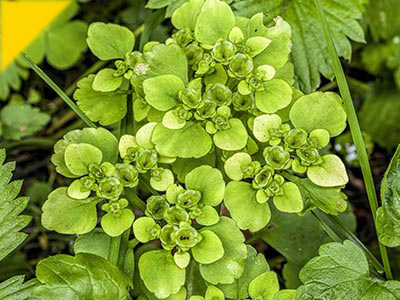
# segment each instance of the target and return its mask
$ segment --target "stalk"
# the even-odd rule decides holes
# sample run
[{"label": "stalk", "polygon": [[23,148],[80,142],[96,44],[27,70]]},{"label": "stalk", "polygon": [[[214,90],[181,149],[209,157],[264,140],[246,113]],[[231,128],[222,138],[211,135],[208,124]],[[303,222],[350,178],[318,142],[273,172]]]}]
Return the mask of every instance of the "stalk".
[{"label": "stalk", "polygon": [[23,59],[27,62],[35,73],[47,84],[54,90],[57,94],[88,126],[93,128],[97,128],[97,127],[79,108],[65,93],[44,71],[38,66],[24,53],[22,53],[22,55]]},{"label": "stalk", "polygon": [[[376,228],[376,213],[378,206],[377,196],[371,170],[369,163],[365,145],[353,103],[351,95],[345,75],[338,56],[322,6],[321,0],[314,0],[319,16],[321,24],[327,44],[329,53],[332,63],[332,65],[341,95],[343,99],[345,109],[347,113],[349,125],[352,137],[360,163],[361,168],[365,184],[371,211]],[[387,279],[392,279],[393,277],[391,271],[389,259],[386,247],[380,243],[378,237],[379,248]]]}]

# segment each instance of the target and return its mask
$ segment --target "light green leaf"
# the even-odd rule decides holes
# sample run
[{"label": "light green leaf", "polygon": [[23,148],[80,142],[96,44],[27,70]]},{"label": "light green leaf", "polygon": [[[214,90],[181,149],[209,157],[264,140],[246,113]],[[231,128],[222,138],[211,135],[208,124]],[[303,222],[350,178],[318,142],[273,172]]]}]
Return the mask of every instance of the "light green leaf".
[{"label": "light green leaf", "polygon": [[249,47],[249,55],[253,57],[259,54],[265,50],[269,45],[271,42],[271,40],[267,38],[259,36],[253,36],[255,37],[250,37],[246,42],[246,46]]},{"label": "light green leaf", "polygon": [[0,72],[0,100],[5,100],[9,95],[11,89],[15,90],[19,90],[21,87],[23,79],[27,79],[29,75],[29,71],[19,66],[16,62],[12,62],[4,71]]},{"label": "light green leaf", "polygon": [[201,203],[206,205],[215,206],[219,205],[222,201],[224,196],[225,190],[225,183],[223,179],[222,173],[217,169],[209,166],[200,166],[188,173],[185,178],[185,184],[187,189],[191,189],[195,190],[200,191],[202,196]]},{"label": "light green leaf", "polygon": [[267,225],[271,217],[271,212],[268,203],[261,203],[257,202],[256,197],[257,190],[253,189],[251,185],[245,182],[232,181],[227,184],[224,202],[226,207],[230,213],[231,216],[236,222],[239,227],[244,230],[248,229],[253,232],[260,230]]},{"label": "light green leaf", "polygon": [[261,142],[267,142],[270,138],[270,129],[277,129],[282,123],[282,122],[281,118],[277,115],[273,114],[269,115],[268,114],[264,114],[259,116],[254,119],[253,128],[253,133],[256,139]]},{"label": "light green leaf", "polygon": [[207,74],[204,78],[204,83],[207,85],[212,84],[216,84],[218,83],[223,84],[225,85],[228,79],[228,76],[224,68],[221,64],[217,64],[213,73],[209,74]]},{"label": "light green leaf", "polygon": [[113,24],[108,24],[100,22],[96,22],[89,25],[87,43],[90,49],[99,59],[104,60],[108,60],[120,58],[125,58],[126,54],[132,51],[135,43],[135,37],[133,33],[127,28],[119,25]]},{"label": "light green leaf", "polygon": [[9,300],[21,300],[30,299],[32,291],[39,283],[36,279],[30,280],[24,283],[25,274],[18,276],[14,276],[0,283],[0,299]]},{"label": "light green leaf", "polygon": [[232,284],[226,285],[217,285],[224,293],[227,298],[234,299],[247,299],[249,296],[248,288],[251,281],[258,276],[265,272],[269,271],[269,266],[263,254],[259,253],[251,246],[247,245],[248,254],[245,263],[245,267],[242,276],[238,279]]},{"label": "light green leaf", "polygon": [[267,300],[272,300],[275,293],[279,292],[279,282],[276,273],[272,271],[268,271],[260,275],[251,281],[249,288],[249,294],[252,299],[259,299],[259,298]]},{"label": "light green leaf", "polygon": [[123,232],[127,230],[132,224],[134,219],[134,215],[132,211],[129,209],[123,209],[120,215],[114,215],[114,214],[110,212],[104,215],[101,220],[101,225],[105,233],[112,237],[120,236]]},{"label": "light green leaf", "polygon": [[296,300],[296,290],[282,290],[278,292],[274,295],[274,296],[272,300]]},{"label": "light green leaf", "polygon": [[[346,114],[343,107],[341,98],[336,93],[330,92],[316,92],[311,94],[300,97],[293,105],[290,111],[290,120],[296,128],[302,128],[309,132],[315,129],[326,129],[332,137],[336,136],[343,132],[346,126]],[[303,117],[307,115],[307,118]]]},{"label": "light green leaf", "polygon": [[152,235],[150,230],[156,226],[156,224],[153,218],[149,217],[139,217],[133,224],[133,229],[135,237],[136,238],[142,243],[146,243],[151,240],[155,237]]},{"label": "light green leaf", "polygon": [[341,186],[337,187],[322,187],[315,184],[308,179],[304,179],[293,176],[289,180],[296,184],[300,190],[304,202],[304,206],[310,208],[317,207],[326,213],[336,215],[345,211],[347,207],[347,196],[341,192]]},{"label": "light green leaf", "polygon": [[[1,231],[0,240],[0,261],[5,257],[25,240],[28,234],[19,231],[28,225],[31,219],[31,216],[21,215],[19,214],[28,206],[29,198],[25,197],[18,197],[22,186],[22,181],[16,181],[10,182],[13,175],[12,173],[15,168],[15,163],[11,162],[4,164],[6,156],[6,153],[4,149],[0,149],[0,233]],[[1,284],[0,286],[0,296],[1,294]]]},{"label": "light green leaf", "polygon": [[209,227],[206,229],[214,232],[218,236],[222,243],[224,250],[224,256],[214,263],[206,265],[200,265],[200,273],[205,280],[213,284],[230,284],[232,283],[241,276],[244,270],[244,265],[247,255],[247,249],[244,243],[245,240],[243,235],[236,225],[234,221],[226,217],[221,217],[219,223]]},{"label": "light green leaf", "polygon": [[66,147],[64,155],[65,163],[69,171],[73,174],[77,176],[82,176],[88,174],[88,168],[90,164],[94,164],[99,165],[102,161],[103,156],[101,151],[97,148],[89,144],[83,143],[78,144],[70,144]]},{"label": "light green leaf", "polygon": [[348,182],[348,178],[345,166],[339,157],[335,155],[331,154],[327,154],[322,157],[323,162],[319,165],[312,166],[308,167],[307,171],[307,175],[310,180],[315,184],[324,187],[330,187],[343,186]]},{"label": "light green leaf", "polygon": [[175,11],[171,18],[171,21],[174,26],[178,29],[184,29],[188,28],[192,30],[196,29],[195,28],[197,18],[204,3],[204,0],[192,0],[188,2],[187,2],[182,5],[176,10]]},{"label": "light green leaf", "polygon": [[181,47],[174,44],[167,45],[161,44],[157,44],[152,47],[151,50],[144,53],[144,57],[149,65],[150,69],[147,75],[150,77],[155,77],[161,75],[174,75],[178,77],[186,84],[188,81],[188,65],[186,56]]},{"label": "light green leaf", "polygon": [[59,27],[50,29],[46,37],[47,46],[46,49],[46,57],[50,65],[60,70],[65,70],[73,66],[81,59],[82,55],[87,49],[87,45],[85,40],[88,27],[86,23],[80,20],[77,20],[68,22]]},{"label": "light green leaf", "polygon": [[116,90],[121,86],[123,77],[119,76],[119,77],[114,76],[114,74],[115,70],[109,68],[105,68],[101,70],[95,75],[95,77],[92,86],[92,87],[95,91],[104,92],[111,92]]},{"label": "light green leaf", "polygon": [[239,152],[241,153],[235,153],[234,155],[227,159],[224,165],[224,169],[226,174],[229,178],[233,180],[239,181],[244,178],[242,177],[244,176],[243,169],[245,167],[252,162],[252,158],[249,154],[244,152]]},{"label": "light green leaf", "polygon": [[91,193],[91,190],[88,190],[83,187],[82,182],[78,179],[76,180],[74,180],[69,186],[67,191],[67,195],[72,198],[76,199],[81,200],[88,198]]},{"label": "light green leaf", "polygon": [[30,105],[26,104],[19,105],[15,104],[9,104],[1,109],[0,116],[0,121],[2,128],[3,133],[2,134],[4,139],[15,140],[19,140],[24,137],[31,135],[41,129],[49,122],[50,118],[48,114],[40,112],[39,108],[35,108]]},{"label": "light green leaf", "polygon": [[231,30],[235,25],[235,18],[230,6],[226,3],[220,0],[207,0],[202,7],[200,12],[198,15],[195,28],[195,36],[198,41],[202,43],[207,44],[213,45],[219,39],[227,39],[229,34]]},{"label": "light green leaf", "polygon": [[159,154],[166,157],[195,158],[199,158],[207,154],[211,150],[212,144],[211,138],[203,128],[198,124],[192,123],[188,123],[185,127],[181,129],[174,130],[166,128],[161,124],[158,124],[153,131],[152,142],[156,145],[156,149]]},{"label": "light green leaf", "polygon": [[205,205],[201,210],[201,211],[200,215],[196,218],[196,222],[201,225],[208,226],[214,225],[214,224],[218,223],[219,219],[219,215],[217,211],[211,206],[209,205]]},{"label": "light green leaf", "polygon": [[377,213],[377,229],[380,242],[389,247],[395,247],[400,245],[400,207],[399,209],[400,200],[400,147],[398,147],[393,157],[381,183],[381,191],[382,207],[379,207]]},{"label": "light green leaf", "polygon": [[224,293],[216,287],[211,285],[207,288],[205,296],[204,300],[224,300],[225,298]]},{"label": "light green leaf", "polygon": [[200,158],[177,159],[172,165],[173,172],[177,175],[177,177],[180,182],[184,182],[185,177],[189,172],[198,167],[203,165],[207,165],[214,166],[215,164],[215,155],[212,154],[214,153],[210,153]]},{"label": "light green leaf", "polygon": [[96,91],[92,88],[95,79],[95,75],[89,75],[89,76],[80,80],[77,85],[78,87],[73,96],[76,101],[78,106],[88,117],[91,121],[99,123],[104,126],[113,124],[121,120],[126,115],[127,109],[127,96],[121,92],[109,92],[105,93]]},{"label": "light green leaf", "polygon": [[[157,122],[150,122],[140,127],[136,133],[136,137],[130,137],[133,139],[132,143],[135,143],[135,139],[138,146],[143,147],[147,149],[153,149],[154,145],[151,141],[152,136],[154,128],[157,126]],[[132,144],[127,147],[133,147],[133,144]],[[120,141],[120,146],[121,144],[121,139]]]},{"label": "light green leaf", "polygon": [[234,151],[242,149],[246,146],[247,142],[248,136],[246,129],[240,119],[233,118],[229,120],[231,128],[219,131],[216,132],[213,137],[214,144],[219,148],[223,150],[230,151]]},{"label": "light green leaf", "polygon": [[169,185],[174,183],[174,176],[171,170],[167,169],[162,169],[161,174],[159,174],[157,178],[156,178],[152,176],[150,179],[150,184],[152,187],[153,188],[158,191],[166,191]]},{"label": "light green leaf", "polygon": [[85,253],[81,253],[74,257],[66,255],[58,255],[47,258],[39,262],[36,269],[36,275],[38,279],[43,285],[35,288],[30,299],[33,300],[53,300],[59,298],[61,294],[64,299],[106,299],[125,300],[129,299],[129,287],[132,286],[131,279],[119,270],[119,268],[103,258],[95,255]]},{"label": "light green leaf", "polygon": [[293,91],[289,84],[287,84],[284,80],[278,79],[273,79],[264,83],[265,91],[255,93],[255,101],[256,107],[260,110],[265,113],[274,113],[286,107],[291,103]]},{"label": "light green leaf", "polygon": [[[320,71],[326,78],[332,78],[333,74],[326,43],[321,29],[320,22],[316,8],[313,1],[305,0],[293,0],[289,1],[281,0],[251,0],[237,2],[233,5],[237,14],[241,16],[250,17],[257,13],[262,12],[268,15],[266,22],[270,22],[275,17],[280,16],[289,23],[292,29],[292,38],[293,42],[292,55],[292,60],[295,66],[296,75],[301,88],[304,92],[309,93],[320,87]],[[322,3],[326,16],[334,41],[339,56],[350,59],[352,51],[350,42],[348,38],[358,42],[364,42],[364,34],[358,20],[362,18],[360,1],[356,0],[343,1],[339,0],[323,0]],[[266,50],[273,49],[274,43],[279,44],[282,42],[276,37],[265,36],[273,41]],[[261,25],[263,18],[259,16]]]},{"label": "light green leaf", "polygon": [[222,258],[224,254],[224,249],[221,241],[215,233],[209,230],[203,230],[200,232],[202,239],[197,245],[192,248],[192,253],[193,257],[198,263],[203,264],[210,264]]},{"label": "light green leaf", "polygon": [[176,105],[178,99],[179,91],[184,90],[185,86],[182,80],[178,77],[174,75],[161,75],[156,77],[150,78],[143,82],[143,87],[146,101],[152,106],[156,109],[162,111],[168,111]]},{"label": "light green leaf", "polygon": [[105,234],[103,230],[99,228],[95,228],[94,230],[86,234],[81,235],[75,240],[74,245],[74,254],[83,253],[88,253],[96,255],[107,259],[111,240],[111,237]]},{"label": "light green leaf", "polygon": [[66,186],[55,190],[49,195],[47,200],[42,207],[42,225],[47,229],[56,231],[62,234],[83,234],[89,232],[94,229],[97,223],[97,216],[96,205],[98,200],[91,198],[83,200],[79,200],[68,197]]},{"label": "light green leaf", "polygon": [[284,195],[280,196],[275,196],[274,199],[274,203],[276,207],[277,208],[281,211],[291,213],[298,213],[302,211],[304,206],[300,191],[296,184],[291,182],[285,182],[282,187]]},{"label": "light green leaf", "polygon": [[292,46],[291,35],[291,29],[288,23],[279,17],[274,19],[275,25],[268,28],[264,26],[264,14],[258,10],[254,16],[252,15],[247,25],[246,32],[248,38],[262,36],[272,41],[267,48],[254,58],[255,66],[268,65],[273,66],[277,70],[282,67],[287,63]]},{"label": "light green leaf", "polygon": [[144,253],[139,260],[139,268],[140,276],[146,287],[150,292],[154,293],[156,297],[163,299],[179,292],[179,291],[185,282],[185,270],[180,268],[175,264],[174,259],[170,252],[165,250],[157,250]]}]

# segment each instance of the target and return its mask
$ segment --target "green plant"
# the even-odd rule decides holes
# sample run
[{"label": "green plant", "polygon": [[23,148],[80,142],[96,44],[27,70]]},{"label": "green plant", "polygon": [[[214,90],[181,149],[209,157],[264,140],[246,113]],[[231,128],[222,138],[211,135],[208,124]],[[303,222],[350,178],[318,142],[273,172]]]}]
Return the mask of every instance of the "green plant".
[{"label": "green plant", "polygon": [[[275,18],[272,26],[266,26],[262,12],[248,18],[235,16],[229,4],[220,0],[189,0],[179,6],[175,1],[150,1],[148,7],[166,7],[176,31],[164,42],[136,42],[135,34],[126,27],[97,21],[89,26],[87,44],[94,55],[104,62],[105,67],[79,81],[74,96],[76,104],[25,54],[24,59],[59,95],[89,127],[67,132],[55,145],[51,160],[59,174],[69,179],[66,185],[53,190],[42,207],[42,225],[61,234],[78,235],[74,243],[75,256],[58,255],[39,262],[29,299],[51,299],[61,295],[67,299],[173,299],[268,299],[272,300],[335,299],[397,299],[399,281],[392,281],[385,245],[397,246],[397,180],[398,154],[395,155],[382,184],[383,204],[376,216],[383,266],[353,234],[354,227],[346,196],[342,191],[349,179],[342,160],[330,151],[330,140],[344,132],[348,119],[365,180],[374,220],[378,204],[361,132],[320,1],[308,9],[314,14],[318,12],[343,100],[336,93],[319,91],[305,94],[297,88],[293,63],[300,63],[290,59],[292,44],[292,27],[280,17]],[[262,254],[247,243],[260,237],[266,240],[289,260],[284,275],[288,281],[292,271],[293,288],[280,289],[278,276]],[[303,245],[301,239],[292,241],[295,246],[290,248],[285,234],[300,235],[296,228],[273,232],[274,226],[293,226],[294,219],[315,235],[319,245]],[[308,249],[300,260],[287,249]],[[358,23],[353,33],[361,40]],[[319,256],[309,260],[321,244]],[[288,9],[299,3],[292,1]],[[240,7],[244,3],[238,2],[233,7]],[[308,85],[308,93],[315,88]]]}]

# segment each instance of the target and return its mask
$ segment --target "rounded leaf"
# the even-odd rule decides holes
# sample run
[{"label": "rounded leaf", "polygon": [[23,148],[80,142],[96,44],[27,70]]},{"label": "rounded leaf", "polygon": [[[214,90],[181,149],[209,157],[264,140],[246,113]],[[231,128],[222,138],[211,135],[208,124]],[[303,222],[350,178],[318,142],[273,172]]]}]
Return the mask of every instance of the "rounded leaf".
[{"label": "rounded leaf", "polygon": [[214,286],[210,285],[207,288],[204,300],[223,300],[225,299],[225,295],[224,294],[221,290]]},{"label": "rounded leaf", "polygon": [[204,165],[196,168],[186,175],[185,180],[185,184],[187,189],[195,190],[201,192],[202,197],[200,202],[206,205],[215,206],[219,205],[222,201],[224,196],[225,190],[225,183],[222,176],[221,172],[217,169],[209,166]]},{"label": "rounded leaf", "polygon": [[273,114],[271,115],[265,114],[259,116],[254,119],[253,128],[253,133],[257,140],[261,142],[266,142],[270,139],[270,135],[269,130],[275,128],[279,128],[279,127],[282,123],[282,122],[281,118],[277,115]]},{"label": "rounded leaf", "polygon": [[196,222],[201,225],[208,226],[214,225],[214,224],[218,223],[219,219],[219,214],[212,206],[206,205],[201,209],[201,211],[200,215],[196,218]]},{"label": "rounded leaf", "polygon": [[315,129],[326,129],[332,138],[342,133],[346,126],[346,114],[343,107],[341,98],[336,93],[330,92],[314,92],[314,93],[300,97],[293,105],[289,115],[291,121],[296,128],[302,128],[309,132]]},{"label": "rounded leaf", "polygon": [[247,131],[243,124],[241,120],[234,118],[229,120],[230,125],[231,123],[231,128],[219,131],[216,132],[213,137],[214,144],[219,148],[223,150],[230,151],[234,151],[242,149],[246,146],[248,137]]},{"label": "rounded leaf", "polygon": [[139,217],[133,224],[133,230],[135,238],[142,243],[146,243],[154,238],[150,231],[156,224],[156,223],[153,218],[149,217]]},{"label": "rounded leaf", "polygon": [[261,111],[265,113],[274,113],[286,107],[291,103],[292,99],[293,91],[289,84],[283,80],[279,79],[273,79],[264,83],[265,91],[257,91],[255,94],[255,103],[257,108]]},{"label": "rounded leaf", "polygon": [[162,171],[155,177],[152,176],[150,179],[150,184],[155,190],[160,191],[166,191],[169,185],[173,184],[174,182],[174,176],[171,170],[167,169],[162,169]]},{"label": "rounded leaf", "polygon": [[123,79],[123,77],[119,76],[118,77],[114,76],[114,72],[116,72],[112,69],[106,68],[98,72],[95,77],[92,86],[95,91],[106,92],[111,92],[116,90],[121,86]]},{"label": "rounded leaf", "polygon": [[[137,145],[147,149],[153,149],[154,145],[151,140],[152,138],[153,131],[157,124],[156,122],[151,122],[142,126],[137,132],[135,137]],[[130,146],[133,147],[133,145]]]},{"label": "rounded leaf", "polygon": [[226,207],[237,224],[240,229],[247,230],[254,232],[259,231],[267,225],[271,217],[271,212],[268,203],[259,203],[257,200],[257,191],[253,189],[251,184],[245,182],[233,181],[227,184],[224,202]]},{"label": "rounded leaf", "polygon": [[103,156],[100,150],[94,146],[84,143],[79,144],[71,144],[66,147],[64,157],[66,166],[71,173],[78,176],[82,176],[88,174],[88,166],[91,164],[95,164],[99,165],[102,161]]},{"label": "rounded leaf", "polygon": [[250,155],[244,152],[240,152],[242,153],[237,153],[232,156],[228,159],[226,161],[224,165],[224,169],[226,174],[230,179],[234,180],[239,181],[243,178],[244,174],[242,168],[253,161]]},{"label": "rounded leaf", "polygon": [[129,209],[123,209],[120,215],[113,215],[115,214],[109,212],[102,217],[101,221],[101,225],[105,233],[112,237],[115,237],[120,235],[125,231],[131,226],[134,219],[134,215],[132,211]]},{"label": "rounded leaf", "polygon": [[184,82],[178,77],[174,75],[162,75],[147,79],[143,83],[143,88],[145,95],[145,99],[151,106],[160,111],[167,111],[175,106],[179,96],[179,92],[185,88]]},{"label": "rounded leaf", "polygon": [[195,27],[195,36],[197,40],[201,43],[212,45],[216,43],[220,39],[227,39],[229,34],[231,30],[235,25],[235,17],[229,5],[223,1],[219,0],[207,0],[202,7],[200,12],[198,15]]},{"label": "rounded leaf", "polygon": [[152,142],[156,145],[156,149],[159,154],[166,157],[195,158],[199,158],[207,154],[211,150],[212,144],[211,138],[205,130],[199,124],[191,123],[187,123],[185,127],[181,129],[174,130],[166,128],[161,124],[158,124],[153,131]]},{"label": "rounded leaf", "polygon": [[324,187],[332,187],[345,185],[348,181],[348,177],[345,166],[339,157],[332,154],[328,154],[322,157],[323,162],[319,165],[314,166],[310,166],[307,171],[307,175],[310,180],[315,184]]},{"label": "rounded leaf", "polygon": [[78,179],[76,180],[74,180],[69,186],[67,192],[68,196],[72,198],[81,200],[85,199],[90,196],[91,192],[91,190],[85,190],[80,180]]},{"label": "rounded leaf", "polygon": [[90,25],[88,30],[88,34],[87,43],[93,54],[97,56],[100,60],[108,60],[120,58],[125,58],[125,55],[133,50],[135,42],[135,37],[133,33],[128,28],[115,24],[107,24],[100,22],[95,22]]},{"label": "rounded leaf", "polygon": [[163,126],[169,129],[179,129],[183,128],[186,124],[186,120],[183,119],[178,117],[175,113],[174,111],[168,111],[164,116],[162,122]]},{"label": "rounded leaf", "polygon": [[249,294],[252,299],[271,299],[279,290],[279,282],[276,273],[272,271],[268,271],[260,275],[253,279],[249,286]]},{"label": "rounded leaf", "polygon": [[249,47],[249,55],[253,57],[259,54],[263,51],[270,45],[271,41],[270,39],[264,37],[258,36],[254,37],[250,37],[246,42],[246,46]]},{"label": "rounded leaf", "polygon": [[47,229],[56,231],[62,234],[83,234],[92,231],[95,227],[97,223],[97,216],[96,205],[98,201],[94,198],[88,198],[84,200],[79,200],[71,198],[67,195],[67,187],[63,187],[57,189],[50,193],[47,200],[42,207],[42,211],[43,211],[41,219],[42,225]]},{"label": "rounded leaf", "polygon": [[191,258],[189,253],[187,252],[182,253],[176,252],[175,252],[174,256],[174,260],[176,264],[179,268],[184,269],[189,265],[190,261]]},{"label": "rounded leaf", "polygon": [[157,250],[151,251],[145,253],[140,257],[138,266],[139,268],[140,277],[143,281],[145,286],[150,292],[154,293],[157,298],[164,299],[174,294],[178,293],[181,288],[185,283],[186,275],[185,269],[181,269],[176,265],[173,257],[169,251],[163,250]]},{"label": "rounded leaf", "polygon": [[291,213],[298,213],[302,211],[304,207],[304,206],[301,194],[299,189],[295,183],[289,182],[285,182],[282,187],[284,195],[276,196],[274,198],[274,203],[277,209],[284,212]]},{"label": "rounded leaf", "polygon": [[188,28],[194,30],[198,14],[199,14],[202,7],[204,3],[204,0],[192,0],[183,4],[178,8],[175,11],[171,18],[171,21],[175,28],[180,29],[184,29]]},{"label": "rounded leaf", "polygon": [[192,248],[192,253],[193,257],[198,263],[205,264],[209,264],[214,262],[222,258],[224,254],[224,249],[221,241],[215,233],[211,231],[207,230],[203,230],[201,233],[202,239],[197,245]]}]

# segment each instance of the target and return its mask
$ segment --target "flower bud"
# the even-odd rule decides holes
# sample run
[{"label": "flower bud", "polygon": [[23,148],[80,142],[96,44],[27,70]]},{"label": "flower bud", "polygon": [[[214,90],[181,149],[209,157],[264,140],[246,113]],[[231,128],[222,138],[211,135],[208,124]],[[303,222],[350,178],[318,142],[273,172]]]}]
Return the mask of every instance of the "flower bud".
[{"label": "flower bud", "polygon": [[214,102],[206,100],[207,101],[204,101],[202,106],[197,109],[196,114],[196,118],[203,120],[208,118],[212,118],[216,113],[217,104]]},{"label": "flower bud", "polygon": [[278,175],[275,175],[273,179],[268,186],[265,191],[268,196],[279,196],[284,194],[282,187],[285,181],[283,177],[282,176],[277,174]]},{"label": "flower bud", "polygon": [[272,179],[274,174],[274,170],[270,167],[269,166],[265,166],[262,170],[257,173],[253,180],[252,184],[255,189],[262,189],[269,185]]},{"label": "flower bud", "polygon": [[167,211],[169,206],[166,200],[163,196],[151,196],[147,201],[145,214],[151,217],[156,220],[160,220],[164,218],[164,215],[166,211]]},{"label": "flower bud", "polygon": [[137,186],[138,182],[138,173],[137,169],[133,166],[129,164],[124,163],[122,164],[117,164],[116,167],[116,175],[124,186],[125,187],[133,188],[133,187]]},{"label": "flower bud", "polygon": [[179,93],[179,99],[186,105],[191,108],[198,108],[201,103],[202,98],[201,97],[201,93],[199,90],[192,88],[189,87]]},{"label": "flower bud", "polygon": [[138,152],[136,161],[136,165],[139,171],[140,172],[144,173],[156,167],[157,166],[157,162],[158,156],[156,151],[154,150],[149,150],[145,149]]},{"label": "flower bud", "polygon": [[302,164],[306,166],[308,166],[314,164],[315,164],[321,161],[321,158],[319,152],[316,148],[310,147],[304,147],[306,148],[296,150],[296,153],[300,159]]},{"label": "flower bud", "polygon": [[291,129],[287,134],[284,139],[285,145],[290,148],[295,149],[301,148],[302,146],[306,144],[307,140],[307,132],[302,129]]},{"label": "flower bud", "polygon": [[195,44],[188,44],[184,49],[185,54],[189,65],[193,65],[199,63],[203,56],[203,54],[204,50],[199,46]]},{"label": "flower bud", "polygon": [[268,165],[275,169],[275,170],[279,170],[283,169],[287,167],[289,162],[290,162],[290,153],[287,151],[281,146],[272,146],[274,147],[269,147],[264,150],[264,157]]},{"label": "flower bud", "polygon": [[227,62],[234,56],[235,52],[235,49],[234,44],[228,41],[223,41],[221,42],[217,42],[214,46],[211,53],[213,58],[217,61],[222,63]]},{"label": "flower bud", "polygon": [[174,34],[172,36],[178,45],[183,47],[184,46],[185,46],[191,42],[193,41],[193,37],[192,33],[190,29],[183,29],[178,31]]},{"label": "flower bud", "polygon": [[115,199],[119,198],[119,197],[123,191],[123,186],[119,179],[115,177],[109,177],[102,180],[101,180],[98,186],[97,193],[98,196],[102,198],[111,199]]},{"label": "flower bud", "polygon": [[199,241],[199,234],[197,230],[190,226],[184,226],[180,228],[175,232],[175,239],[176,245],[180,247],[182,250],[186,250],[190,248],[195,246]]},{"label": "flower bud", "polygon": [[89,176],[85,176],[85,177],[80,178],[81,188],[83,189],[82,192],[87,191],[93,190],[95,182],[94,178],[93,178]]},{"label": "flower bud", "polygon": [[236,92],[232,97],[232,103],[235,110],[240,111],[246,111],[250,110],[253,106],[254,100],[252,95],[241,95],[241,94]]},{"label": "flower bud", "polygon": [[95,179],[96,180],[100,180],[104,178],[105,176],[103,172],[103,171],[99,165],[95,164],[90,164],[88,168],[89,172],[89,176]]},{"label": "flower bud", "polygon": [[168,250],[172,250],[175,246],[176,245],[175,238],[175,233],[177,229],[173,225],[167,224],[161,230],[160,236],[160,240],[164,249]]},{"label": "flower bud", "polygon": [[229,66],[229,70],[231,71],[233,75],[240,78],[245,77],[251,73],[253,69],[253,62],[252,58],[248,55],[241,53],[236,53],[230,62]]},{"label": "flower bud", "polygon": [[174,225],[178,225],[182,222],[186,222],[189,220],[189,216],[187,212],[184,209],[174,206],[166,210],[164,214],[164,218],[167,223]]},{"label": "flower bud", "polygon": [[232,95],[232,91],[226,86],[222,84],[218,83],[211,86],[211,87],[207,89],[206,96],[207,100],[213,101],[214,102],[219,106],[229,105],[231,102]]},{"label": "flower bud", "polygon": [[202,197],[201,192],[194,190],[187,190],[182,193],[178,195],[177,199],[178,205],[182,208],[191,208],[196,205],[198,204]]}]

